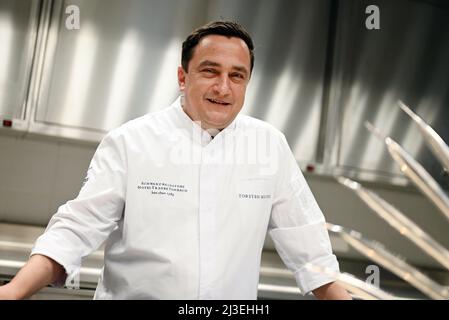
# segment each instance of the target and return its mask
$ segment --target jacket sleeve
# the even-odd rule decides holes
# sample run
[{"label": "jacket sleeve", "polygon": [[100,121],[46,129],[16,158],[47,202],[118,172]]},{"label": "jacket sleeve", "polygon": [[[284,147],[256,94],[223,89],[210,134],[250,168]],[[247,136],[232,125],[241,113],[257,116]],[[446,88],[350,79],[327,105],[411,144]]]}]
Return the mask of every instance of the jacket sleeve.
[{"label": "jacket sleeve", "polygon": [[[122,138],[117,129],[108,134],[100,143],[92,159],[83,185],[77,197],[60,206],[55,214],[51,218],[45,231],[37,240],[30,255],[40,254],[51,258],[63,266],[67,277],[73,279],[80,268],[82,258],[88,255],[98,248],[107,238],[117,225],[122,216],[126,189],[126,156]],[[61,286],[65,283],[58,281],[54,286]]]},{"label": "jacket sleeve", "polygon": [[274,193],[273,205],[269,225],[269,233],[281,258],[285,264],[294,274],[295,279],[303,295],[325,284],[336,280],[326,275],[309,270],[304,266],[308,263],[318,266],[329,268],[339,273],[339,267],[336,257],[333,253],[328,233],[325,224],[325,218],[316,201],[292,153],[284,136],[282,134],[279,151],[282,162],[277,179],[276,189]]}]

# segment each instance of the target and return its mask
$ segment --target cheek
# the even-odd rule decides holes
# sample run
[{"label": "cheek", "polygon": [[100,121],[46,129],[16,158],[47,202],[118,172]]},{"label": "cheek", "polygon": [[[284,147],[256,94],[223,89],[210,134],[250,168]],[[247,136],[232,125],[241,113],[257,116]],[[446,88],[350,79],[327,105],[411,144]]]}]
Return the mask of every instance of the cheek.
[{"label": "cheek", "polygon": [[186,79],[186,88],[190,91],[197,91],[201,89],[201,88],[205,86],[205,79],[195,74],[191,74],[190,77]]},{"label": "cheek", "polygon": [[212,90],[213,84],[209,79],[209,81],[206,79],[202,79],[202,80],[195,82],[195,85],[191,87],[191,92],[193,92],[199,97],[205,94],[209,91]]},{"label": "cheek", "polygon": [[239,100],[244,100],[246,91],[246,86],[240,86],[242,85],[238,86],[237,86],[234,91],[236,97],[235,98]]}]

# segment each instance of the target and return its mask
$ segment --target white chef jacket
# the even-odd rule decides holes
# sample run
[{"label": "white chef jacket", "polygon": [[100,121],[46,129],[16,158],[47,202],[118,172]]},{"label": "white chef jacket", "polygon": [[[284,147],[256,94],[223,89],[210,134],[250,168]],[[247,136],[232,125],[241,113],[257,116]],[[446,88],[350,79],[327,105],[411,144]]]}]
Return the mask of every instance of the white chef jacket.
[{"label": "white chef jacket", "polygon": [[76,198],[59,207],[51,219],[44,233],[37,240],[31,254],[42,254],[53,259],[64,267],[68,276],[80,269],[82,258],[96,250],[106,240],[104,265],[95,295],[95,299],[256,299],[261,257],[265,236],[268,231],[282,260],[293,273],[301,292],[305,294],[318,287],[335,280],[328,276],[307,270],[304,265],[309,263],[339,271],[338,262],[333,254],[323,216],[296,162],[283,134],[269,124],[245,115],[238,115],[231,124],[213,138],[183,112],[179,97],[171,106],[128,122],[107,134],[98,147],[92,160],[84,184]]}]

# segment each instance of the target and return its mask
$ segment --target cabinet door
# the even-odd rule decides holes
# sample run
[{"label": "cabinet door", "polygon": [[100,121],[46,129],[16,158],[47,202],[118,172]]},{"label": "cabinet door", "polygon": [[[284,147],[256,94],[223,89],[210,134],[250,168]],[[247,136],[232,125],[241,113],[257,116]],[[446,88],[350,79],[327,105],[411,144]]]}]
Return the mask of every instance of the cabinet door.
[{"label": "cabinet door", "polygon": [[[98,134],[103,134],[127,121],[167,106],[179,95],[177,80],[177,68],[180,63],[182,42],[191,30],[204,23],[207,7],[202,0],[189,1],[183,0],[134,0],[130,1],[116,0],[74,0],[72,1],[55,1],[52,10],[41,86],[33,130],[73,138],[98,140]],[[80,22],[79,29],[71,27],[72,17],[77,12],[70,9],[76,6],[79,10]]]}]

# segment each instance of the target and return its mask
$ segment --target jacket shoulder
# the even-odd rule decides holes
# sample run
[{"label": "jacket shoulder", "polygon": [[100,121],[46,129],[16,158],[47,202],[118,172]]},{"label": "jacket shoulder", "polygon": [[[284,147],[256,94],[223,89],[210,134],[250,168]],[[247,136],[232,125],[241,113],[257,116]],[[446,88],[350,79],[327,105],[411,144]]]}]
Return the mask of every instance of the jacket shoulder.
[{"label": "jacket shoulder", "polygon": [[241,114],[241,115],[237,116],[239,117],[239,127],[245,130],[249,130],[253,129],[257,130],[261,130],[265,131],[271,135],[281,138],[285,137],[284,136],[284,135],[281,131],[271,124],[265,121],[246,115]]}]

